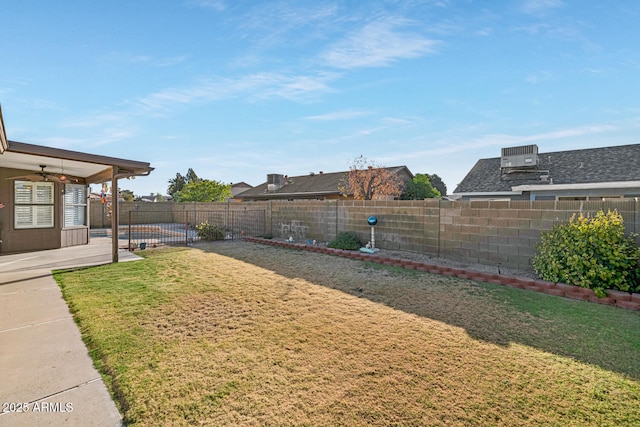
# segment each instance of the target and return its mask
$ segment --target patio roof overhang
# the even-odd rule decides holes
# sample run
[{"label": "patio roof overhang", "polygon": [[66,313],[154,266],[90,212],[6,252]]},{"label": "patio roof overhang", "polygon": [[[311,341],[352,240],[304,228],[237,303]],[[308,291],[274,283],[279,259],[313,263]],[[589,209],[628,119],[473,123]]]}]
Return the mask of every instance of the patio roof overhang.
[{"label": "patio roof overhang", "polygon": [[[27,170],[38,172],[45,165],[46,172],[66,175],[83,179],[86,184],[98,183],[112,181],[112,191],[116,194],[118,187],[117,183],[119,178],[132,178],[136,176],[147,176],[154,170],[149,163],[129,160],[62,149],[48,147],[7,140],[1,107],[0,105],[0,168]],[[112,207],[112,215],[115,219],[112,223],[112,262],[118,262],[118,203],[114,203]]]},{"label": "patio roof overhang", "polygon": [[6,150],[8,142],[6,136],[6,134],[3,120],[1,104],[0,106],[0,154],[1,154]]},{"label": "patio roof overhang", "polygon": [[105,182],[113,179],[113,171],[117,171],[117,178],[122,178],[148,175],[153,169],[149,163],[91,154],[30,144],[14,141],[7,141],[6,147],[0,151],[0,167],[34,171],[41,171],[41,165],[46,166],[46,171],[50,173],[63,174],[85,179],[87,184]]},{"label": "patio roof overhang", "polygon": [[[118,188],[118,179],[149,175],[153,169],[149,163],[91,154],[6,140],[0,110],[0,167],[32,171],[37,172],[41,170],[41,166],[45,166],[48,173],[62,174],[83,179],[86,184],[98,183],[110,181],[114,194]],[[112,262],[118,262],[118,203],[114,203],[112,207],[112,216],[117,219],[112,222]]]}]

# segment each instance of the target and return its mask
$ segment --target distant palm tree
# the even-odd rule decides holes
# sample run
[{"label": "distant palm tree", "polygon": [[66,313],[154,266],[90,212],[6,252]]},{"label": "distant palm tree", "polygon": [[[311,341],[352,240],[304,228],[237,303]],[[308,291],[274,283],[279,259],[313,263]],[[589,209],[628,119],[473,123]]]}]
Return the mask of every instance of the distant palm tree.
[{"label": "distant palm tree", "polygon": [[[176,193],[182,190],[186,183],[186,180],[184,176],[183,176],[179,173],[177,173],[175,178],[169,179],[169,182],[168,180],[169,185],[167,189],[168,194],[174,197]],[[190,171],[192,171],[191,168]]]}]

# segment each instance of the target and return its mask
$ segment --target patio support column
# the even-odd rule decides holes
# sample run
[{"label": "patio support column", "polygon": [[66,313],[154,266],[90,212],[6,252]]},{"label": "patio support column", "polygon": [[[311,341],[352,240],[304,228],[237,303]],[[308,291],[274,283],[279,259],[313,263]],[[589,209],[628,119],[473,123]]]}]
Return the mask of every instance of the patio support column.
[{"label": "patio support column", "polygon": [[112,168],[112,215],[111,219],[112,231],[112,262],[117,264],[118,260],[118,242],[119,236],[118,232],[119,226],[119,218],[118,195],[118,180],[117,175],[119,170],[117,166],[113,165]]}]

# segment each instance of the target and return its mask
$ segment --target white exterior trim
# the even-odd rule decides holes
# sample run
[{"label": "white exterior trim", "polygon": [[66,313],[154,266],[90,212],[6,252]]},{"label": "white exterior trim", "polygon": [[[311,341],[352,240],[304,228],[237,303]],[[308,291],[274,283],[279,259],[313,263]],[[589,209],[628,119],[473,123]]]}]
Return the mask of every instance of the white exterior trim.
[{"label": "white exterior trim", "polygon": [[[511,187],[513,191],[523,192],[544,191],[548,192],[568,190],[592,190],[615,189],[623,189],[640,188],[640,181],[621,181],[619,182],[585,183],[575,184],[557,184],[535,185],[524,185]],[[488,194],[501,194],[499,193],[485,193]]]}]

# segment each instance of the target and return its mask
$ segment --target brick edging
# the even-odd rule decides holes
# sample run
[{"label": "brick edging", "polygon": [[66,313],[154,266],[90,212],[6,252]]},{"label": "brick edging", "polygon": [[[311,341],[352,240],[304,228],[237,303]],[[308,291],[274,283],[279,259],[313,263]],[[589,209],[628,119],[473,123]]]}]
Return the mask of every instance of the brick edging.
[{"label": "brick edging", "polygon": [[477,281],[497,284],[544,293],[551,295],[609,305],[632,310],[640,311],[640,294],[636,293],[632,294],[613,290],[607,290],[607,296],[602,298],[597,297],[593,290],[572,285],[527,278],[522,278],[482,272],[421,262],[412,261],[360,252],[310,245],[253,237],[243,237],[244,241],[279,247],[323,253],[408,269],[439,274]]}]

